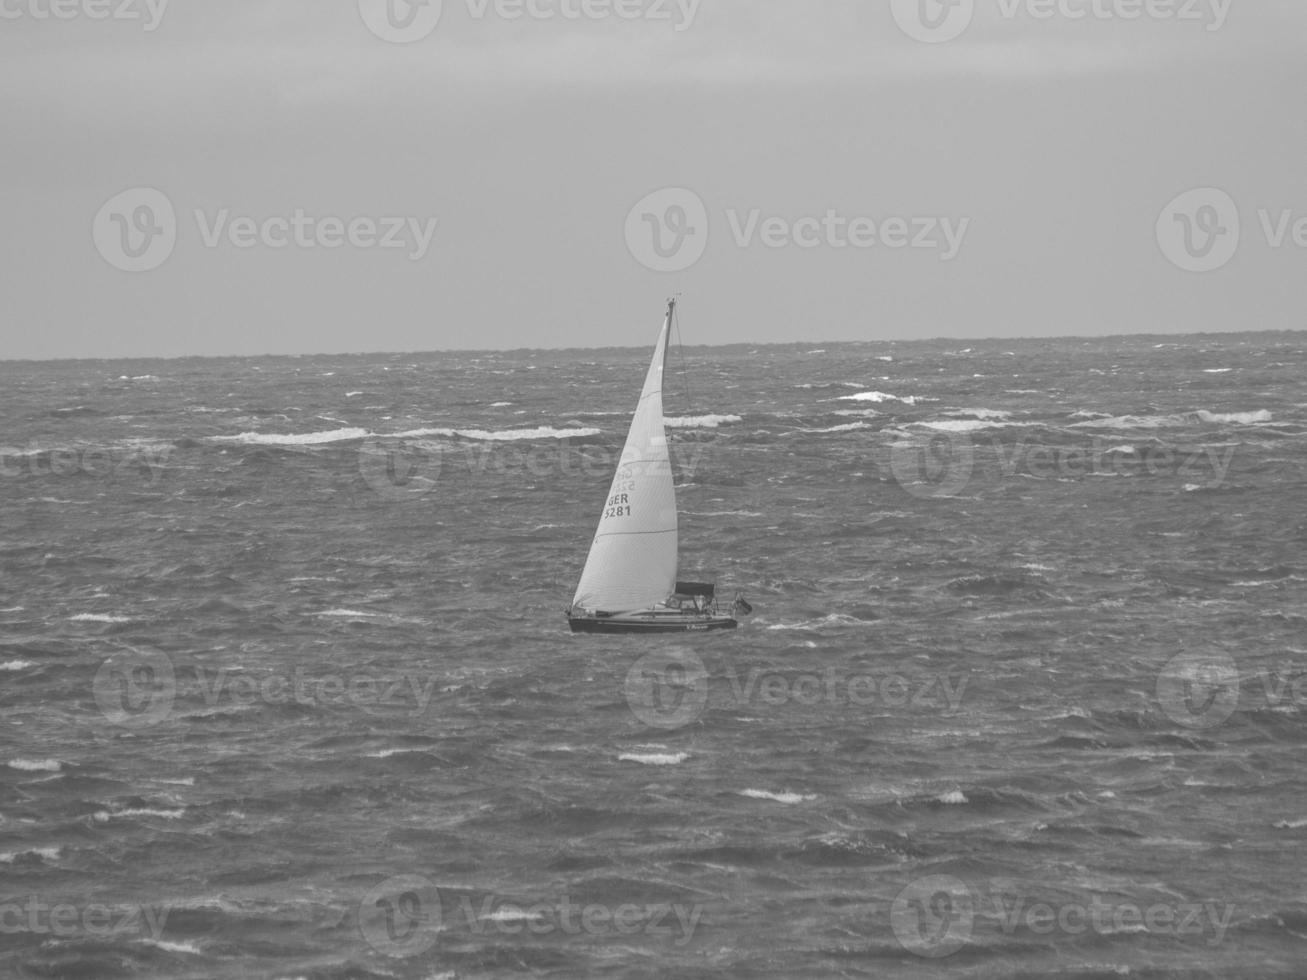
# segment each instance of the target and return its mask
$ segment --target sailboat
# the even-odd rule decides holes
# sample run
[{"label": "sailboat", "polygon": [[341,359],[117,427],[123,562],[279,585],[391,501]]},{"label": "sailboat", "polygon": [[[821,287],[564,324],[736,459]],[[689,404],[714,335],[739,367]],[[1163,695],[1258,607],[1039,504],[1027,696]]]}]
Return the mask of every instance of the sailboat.
[{"label": "sailboat", "polygon": [[719,613],[713,584],[678,581],[678,519],[672,471],[663,417],[663,376],[676,300],[671,299],[654,354],[573,602],[566,612],[573,633],[654,633],[693,632],[737,628],[736,615],[751,612],[751,607],[738,595],[728,616]]}]

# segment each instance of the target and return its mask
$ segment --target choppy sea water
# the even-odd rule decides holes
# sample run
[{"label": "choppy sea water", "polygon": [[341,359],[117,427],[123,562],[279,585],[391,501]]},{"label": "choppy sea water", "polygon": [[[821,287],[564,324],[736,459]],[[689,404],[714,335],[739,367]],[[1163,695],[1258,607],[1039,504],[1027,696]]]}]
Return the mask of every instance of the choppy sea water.
[{"label": "choppy sea water", "polygon": [[1300,334],[672,350],[667,398],[682,520],[682,575],[744,592],[756,610],[736,633],[651,639],[572,637],[564,619],[647,363],[648,350],[0,364],[6,430],[0,476],[0,975],[27,977],[1292,977],[1306,960],[1307,723],[1307,343]]}]

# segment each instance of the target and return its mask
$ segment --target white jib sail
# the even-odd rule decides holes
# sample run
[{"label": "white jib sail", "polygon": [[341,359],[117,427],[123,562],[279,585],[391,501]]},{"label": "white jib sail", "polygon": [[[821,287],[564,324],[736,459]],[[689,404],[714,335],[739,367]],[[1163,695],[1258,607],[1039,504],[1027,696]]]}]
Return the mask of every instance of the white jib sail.
[{"label": "white jib sail", "polygon": [[669,309],[627,438],[573,603],[574,608],[619,613],[647,608],[665,600],[675,590],[678,556],[678,523],[673,478],[663,419],[662,381],[672,313]]}]

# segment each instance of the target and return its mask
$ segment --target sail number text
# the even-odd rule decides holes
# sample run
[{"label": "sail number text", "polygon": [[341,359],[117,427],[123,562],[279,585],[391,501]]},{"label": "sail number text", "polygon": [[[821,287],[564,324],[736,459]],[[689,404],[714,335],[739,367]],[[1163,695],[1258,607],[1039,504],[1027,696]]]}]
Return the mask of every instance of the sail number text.
[{"label": "sail number text", "polygon": [[605,519],[621,517],[627,516],[631,516],[632,510],[629,504],[629,493],[615,493],[609,498],[607,508],[604,515]]}]

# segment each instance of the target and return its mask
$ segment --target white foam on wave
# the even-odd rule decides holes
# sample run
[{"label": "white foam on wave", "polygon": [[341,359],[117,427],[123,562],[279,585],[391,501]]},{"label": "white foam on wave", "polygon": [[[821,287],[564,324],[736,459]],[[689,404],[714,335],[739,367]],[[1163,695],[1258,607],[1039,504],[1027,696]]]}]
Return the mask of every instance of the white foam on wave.
[{"label": "white foam on wave", "polygon": [[948,411],[942,414],[953,416],[963,416],[983,420],[1005,420],[1011,417],[1012,412],[985,408],[976,408],[974,409],[958,409]]},{"label": "white foam on wave", "polygon": [[938,802],[947,805],[961,805],[968,804],[969,800],[965,796],[959,789],[942,794],[937,798]]},{"label": "white foam on wave", "polygon": [[857,431],[872,428],[867,422],[855,422],[826,428],[808,429],[802,429],[798,431],[805,434],[830,434]]},{"label": "white foam on wave", "polygon": [[672,753],[638,753],[632,752],[619,755],[619,761],[628,761],[646,765],[661,766],[677,765],[689,759],[689,754],[684,752]]},{"label": "white foam on wave", "polygon": [[710,428],[714,429],[724,424],[735,424],[743,421],[739,415],[705,415],[703,416],[681,417],[669,417],[664,419],[665,426],[669,428]]},{"label": "white foam on wave", "polygon": [[765,790],[753,789],[742,790],[739,795],[755,799],[769,800],[789,805],[816,800],[816,795],[805,795],[792,792],[782,792],[778,793]]},{"label": "white foam on wave", "polygon": [[1271,412],[1264,410],[1253,412],[1231,413],[1216,413],[1200,410],[1195,414],[1200,421],[1211,424],[1234,424],[1249,425],[1274,421]]},{"label": "white foam on wave", "polygon": [[371,758],[384,759],[403,754],[416,754],[423,753],[425,749],[407,747],[401,748],[390,748],[366,753],[366,757]]},{"label": "white foam on wave", "polygon": [[176,941],[172,941],[144,938],[142,942],[168,952],[202,955],[202,950],[195,943]]},{"label": "white foam on wave", "polygon": [[1251,412],[1217,413],[1204,410],[1199,410],[1193,413],[1158,416],[1136,416],[1132,415],[1097,417],[1071,424],[1070,428],[1098,428],[1123,430],[1136,429],[1154,429],[1180,427],[1196,424],[1223,425],[1251,425],[1273,422],[1273,414],[1265,410]]},{"label": "white foam on wave", "polygon": [[347,427],[330,430],[297,434],[247,432],[232,436],[213,436],[210,441],[249,445],[286,446],[304,446],[323,445],[341,441],[362,440],[371,436],[368,430],[354,427]]},{"label": "white foam on wave", "polygon": [[1000,420],[968,419],[951,419],[947,420],[926,421],[909,423],[910,427],[924,428],[936,431],[964,433],[991,429],[1013,427],[1032,427],[1038,423],[1023,423]]},{"label": "white foam on wave", "polygon": [[13,672],[26,669],[35,666],[34,662],[19,660],[11,661],[0,663],[0,672]]},{"label": "white foam on wave", "polygon": [[62,852],[62,847],[47,847],[29,848],[21,850],[5,852],[0,852],[0,863],[13,863],[18,857],[29,854],[36,855],[47,861],[57,860]]},{"label": "white foam on wave", "polygon": [[1205,369],[1203,373],[1212,374],[1221,374],[1233,372],[1234,368],[1215,368],[1213,369]]},{"label": "white foam on wave", "polygon": [[69,621],[76,622],[122,623],[127,623],[131,621],[130,618],[106,614],[83,613],[69,617]]},{"label": "white foam on wave", "polygon": [[97,822],[107,822],[112,819],[138,817],[156,817],[173,820],[180,819],[185,815],[185,808],[176,809],[132,808],[118,811],[100,810],[93,815],[93,819]]},{"label": "white foam on wave", "polygon": [[1301,829],[1307,826],[1307,819],[1298,819],[1296,820],[1281,820],[1273,825],[1274,829]]},{"label": "white foam on wave", "polygon": [[487,430],[458,430],[446,428],[425,428],[403,432],[378,436],[377,438],[420,438],[436,436],[447,438],[457,438],[475,441],[503,442],[594,437],[602,434],[602,430],[595,428],[577,428],[559,429],[551,427],[538,427],[531,429]]},{"label": "white foam on wave", "polygon": [[327,617],[352,618],[373,618],[385,615],[384,613],[362,611],[340,608],[312,613],[311,615]]},{"label": "white foam on wave", "polygon": [[836,400],[879,403],[894,401],[909,405],[915,405],[921,402],[938,400],[917,396],[899,396],[877,391],[867,391],[851,395],[841,396]]},{"label": "white foam on wave", "polygon": [[52,758],[36,760],[18,758],[10,760],[7,764],[10,768],[22,771],[34,772],[38,771],[51,772],[60,772],[62,768],[62,762]]}]

